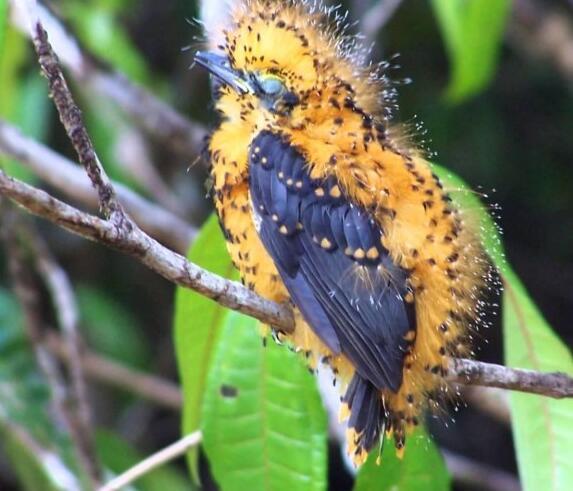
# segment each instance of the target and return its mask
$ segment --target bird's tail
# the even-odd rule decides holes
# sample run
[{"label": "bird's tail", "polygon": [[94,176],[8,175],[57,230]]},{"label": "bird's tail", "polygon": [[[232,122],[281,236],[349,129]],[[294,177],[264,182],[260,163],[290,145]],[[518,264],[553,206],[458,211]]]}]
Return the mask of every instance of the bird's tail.
[{"label": "bird's tail", "polygon": [[348,444],[349,452],[357,465],[364,462],[369,452],[384,436],[386,417],[382,402],[380,391],[369,381],[355,373],[342,399],[344,405],[342,410],[349,414],[348,427]]}]

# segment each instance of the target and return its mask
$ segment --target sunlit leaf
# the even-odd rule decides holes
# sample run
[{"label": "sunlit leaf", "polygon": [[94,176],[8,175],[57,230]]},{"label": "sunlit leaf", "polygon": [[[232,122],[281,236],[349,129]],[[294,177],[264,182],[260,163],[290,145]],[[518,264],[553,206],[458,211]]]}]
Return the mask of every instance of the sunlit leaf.
[{"label": "sunlit leaf", "polygon": [[[573,374],[573,361],[570,351],[549,326],[531,299],[518,277],[504,259],[499,234],[490,216],[486,213],[477,196],[469,191],[462,181],[436,166],[435,170],[440,176],[448,189],[455,189],[451,196],[468,212],[468,218],[481,226],[484,243],[502,276],[504,284],[503,305],[503,317],[505,361],[508,366],[543,371],[558,371]],[[513,431],[522,486],[525,491],[543,490],[562,491],[573,489],[573,461],[569,458],[573,453],[573,399],[557,400],[541,396],[512,392],[510,398]]]},{"label": "sunlit leaf", "polygon": [[450,477],[441,454],[434,443],[424,431],[420,430],[409,437],[403,459],[397,457],[393,442],[386,442],[380,461],[380,466],[376,462],[378,455],[373,451],[367,461],[358,472],[357,479],[353,491],[383,491],[387,490],[412,491],[447,491],[451,489]]},{"label": "sunlit leaf", "polygon": [[[137,451],[133,447],[118,435],[110,431],[102,430],[96,431],[96,445],[98,454],[103,465],[112,471],[117,475],[125,471],[143,460],[147,456]],[[189,481],[173,465],[164,465],[140,477],[135,483],[135,487],[140,491],[190,491],[195,489]]]},{"label": "sunlit leaf", "polygon": [[[183,420],[183,433],[188,434],[198,429],[202,402],[207,374],[210,366],[212,354],[220,333],[225,311],[219,304],[189,289],[177,288],[175,304],[174,335],[179,372],[184,397]],[[236,273],[233,267],[216,217],[212,215],[203,226],[189,252],[189,259],[212,272],[228,278],[236,278]],[[197,468],[197,450],[195,449],[188,453],[188,462],[194,478],[198,479]]]},{"label": "sunlit leaf", "polygon": [[481,1],[455,0],[432,0],[432,5],[443,35],[451,66],[450,82],[447,91],[447,95],[450,100],[457,102],[472,96],[484,89],[489,83],[495,72],[498,60],[499,52],[510,4],[509,0]]},{"label": "sunlit leaf", "polygon": [[209,376],[203,409],[202,424],[205,448],[214,477],[223,491],[264,490],[322,490],[326,488],[326,469],[327,459],[326,432],[327,428],[326,415],[319,396],[314,378],[309,374],[298,355],[270,340],[264,347],[258,332],[258,323],[253,319],[231,311],[227,317]]}]

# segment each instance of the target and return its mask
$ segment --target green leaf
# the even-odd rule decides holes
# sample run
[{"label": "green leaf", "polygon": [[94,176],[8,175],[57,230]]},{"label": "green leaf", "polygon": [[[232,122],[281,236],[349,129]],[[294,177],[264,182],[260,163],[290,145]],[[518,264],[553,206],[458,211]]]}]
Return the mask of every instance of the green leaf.
[{"label": "green leaf", "polygon": [[[137,451],[128,443],[115,433],[105,430],[98,430],[96,433],[96,446],[99,457],[104,466],[118,475],[143,460],[146,456]],[[173,465],[164,465],[140,477],[135,483],[135,485],[139,491],[190,491],[195,489],[189,481]]]},{"label": "green leaf", "polygon": [[[482,230],[482,237],[488,252],[501,274],[504,283],[503,306],[503,320],[505,355],[506,366],[543,371],[558,371],[573,374],[573,360],[569,350],[553,331],[531,299],[518,277],[504,259],[499,233],[493,221],[478,199],[459,178],[449,175],[446,171],[435,166],[448,191],[454,189],[452,196],[464,210],[468,210],[469,219],[477,221]],[[510,399],[513,432],[521,481],[524,491],[544,490],[561,491],[573,489],[573,462],[570,458],[573,453],[573,399],[557,400],[536,395],[511,392]]]},{"label": "green leaf", "polygon": [[216,352],[213,367],[209,375],[202,416],[204,446],[215,478],[223,491],[244,490],[322,490],[326,488],[327,444],[327,422],[314,379],[308,372],[299,356],[288,349],[271,341],[264,347],[258,332],[258,321],[232,311],[228,316]]},{"label": "green leaf", "polygon": [[86,2],[68,1],[63,3],[66,16],[73,26],[81,40],[91,52],[107,62],[127,76],[130,80],[143,84],[149,84],[151,79],[150,71],[144,58],[131,40],[123,25],[118,20],[118,16],[114,9],[99,2]]},{"label": "green leaf", "polygon": [[[573,399],[557,400],[541,396],[512,392],[510,398],[513,431],[521,480],[524,491],[535,491],[540,489],[555,491],[573,490]],[[503,299],[504,310],[503,315],[506,365],[510,366],[531,369],[539,371],[560,371],[573,375],[573,359],[569,350],[552,330],[528,295],[524,287],[518,278],[511,270],[504,274],[505,289]]]},{"label": "green leaf", "polygon": [[398,458],[392,442],[385,443],[380,465],[376,465],[377,456],[376,452],[372,452],[367,461],[359,471],[353,491],[384,491],[388,490],[411,491],[449,491],[451,486],[450,477],[442,457],[434,442],[422,429],[408,437],[408,443],[406,447],[403,459]]},{"label": "green leaf", "polygon": [[[201,407],[207,375],[210,365],[213,350],[216,345],[224,318],[225,309],[215,302],[191,290],[178,287],[176,291],[174,325],[175,347],[184,400],[182,429],[184,435],[199,429]],[[187,255],[191,261],[221,276],[234,279],[237,274],[231,262],[216,216],[212,215],[203,226]],[[188,463],[194,479],[198,481],[197,465],[198,449],[193,449],[188,454]]]},{"label": "green leaf", "polygon": [[499,56],[499,52],[510,4],[509,0],[481,1],[455,0],[432,0],[432,5],[443,35],[451,66],[450,80],[446,95],[452,102],[459,102],[477,94],[489,84],[495,72]]},{"label": "green leaf", "polygon": [[4,52],[4,48],[5,34],[8,16],[8,0],[0,0],[0,58],[2,58]]}]

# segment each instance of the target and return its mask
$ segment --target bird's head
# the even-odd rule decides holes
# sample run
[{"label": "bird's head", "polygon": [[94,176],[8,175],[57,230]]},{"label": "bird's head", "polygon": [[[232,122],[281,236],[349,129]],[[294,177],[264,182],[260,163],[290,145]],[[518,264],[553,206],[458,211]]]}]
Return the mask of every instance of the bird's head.
[{"label": "bird's head", "polygon": [[205,68],[212,74],[222,102],[217,108],[228,118],[252,119],[253,113],[269,121],[288,120],[294,124],[331,119],[342,111],[361,112],[383,117],[392,88],[384,85],[379,67],[365,64],[366,51],[359,48],[356,38],[345,34],[344,19],[334,11],[315,6],[313,2],[260,0],[241,0],[224,32],[224,42],[213,52],[201,51],[196,54],[196,63]]}]

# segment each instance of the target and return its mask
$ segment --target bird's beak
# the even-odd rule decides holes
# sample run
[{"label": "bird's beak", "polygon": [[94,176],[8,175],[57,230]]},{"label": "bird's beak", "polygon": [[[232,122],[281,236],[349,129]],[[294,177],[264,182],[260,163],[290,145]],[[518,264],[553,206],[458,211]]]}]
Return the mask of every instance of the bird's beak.
[{"label": "bird's beak", "polygon": [[234,89],[238,92],[242,94],[253,92],[253,90],[247,81],[242,76],[242,74],[236,71],[231,67],[227,57],[215,53],[198,51],[195,55],[194,59],[197,64],[205,68],[216,78]]}]

